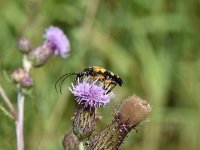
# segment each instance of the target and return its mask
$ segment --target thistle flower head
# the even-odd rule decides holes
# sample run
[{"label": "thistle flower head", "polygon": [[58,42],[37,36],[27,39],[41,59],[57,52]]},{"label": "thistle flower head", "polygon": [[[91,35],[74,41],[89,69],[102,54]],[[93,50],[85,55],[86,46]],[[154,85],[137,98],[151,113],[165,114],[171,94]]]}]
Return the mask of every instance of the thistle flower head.
[{"label": "thistle flower head", "polygon": [[109,102],[114,96],[114,93],[104,89],[102,84],[99,84],[98,86],[97,81],[99,80],[91,81],[90,82],[89,78],[84,78],[81,82],[79,78],[78,79],[78,83],[74,85],[72,82],[72,86],[69,88],[71,92],[76,98],[76,100],[78,103],[79,104],[86,108],[88,107],[91,108],[95,108],[103,106]]},{"label": "thistle flower head", "polygon": [[149,114],[151,110],[151,107],[149,103],[136,96],[132,96],[125,100],[124,102],[116,115],[116,116],[121,124],[125,124],[129,126],[134,127],[138,125],[140,123],[145,119],[146,119]]},{"label": "thistle flower head", "polygon": [[46,29],[46,33],[44,35],[44,39],[46,40],[45,43],[46,43],[54,50],[54,54],[57,55],[59,55],[64,58],[67,57],[68,52],[69,54],[70,49],[70,45],[69,41],[67,37],[61,29],[57,27],[51,26],[50,27]]},{"label": "thistle flower head", "polygon": [[91,135],[89,139],[84,142],[86,149],[107,149],[111,150],[115,149],[118,150],[125,138],[131,130],[147,117],[151,110],[151,108],[149,104],[145,101],[136,96],[132,96],[125,100],[121,107],[115,115],[114,118],[113,122],[100,132],[95,134]]}]

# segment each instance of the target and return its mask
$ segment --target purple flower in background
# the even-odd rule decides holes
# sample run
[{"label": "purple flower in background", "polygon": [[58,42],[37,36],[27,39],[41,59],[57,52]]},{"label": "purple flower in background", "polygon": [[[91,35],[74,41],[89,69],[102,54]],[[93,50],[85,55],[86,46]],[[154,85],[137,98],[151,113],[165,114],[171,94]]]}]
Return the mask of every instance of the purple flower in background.
[{"label": "purple flower in background", "polygon": [[72,87],[69,88],[70,90],[76,98],[77,103],[85,107],[94,108],[100,107],[105,105],[106,104],[113,98],[114,98],[114,93],[104,89],[102,84],[98,85],[96,84],[98,80],[96,80],[91,82],[88,77],[82,80],[84,81],[79,82],[81,81],[78,78],[78,82],[75,86],[72,82]]},{"label": "purple flower in background", "polygon": [[45,41],[46,39],[45,43],[47,43],[53,50],[55,55],[59,55],[64,58],[67,57],[68,54],[70,50],[70,45],[69,40],[62,30],[60,28],[52,26],[50,26],[50,27],[46,29],[46,33],[44,35]]},{"label": "purple flower in background", "polygon": [[21,82],[22,86],[27,87],[31,87],[33,84],[32,78],[29,76],[27,76],[23,78]]},{"label": "purple flower in background", "polygon": [[23,68],[18,68],[16,69],[12,72],[11,77],[15,84],[16,83],[22,85],[24,87],[31,87],[33,84],[32,79],[29,73]]}]

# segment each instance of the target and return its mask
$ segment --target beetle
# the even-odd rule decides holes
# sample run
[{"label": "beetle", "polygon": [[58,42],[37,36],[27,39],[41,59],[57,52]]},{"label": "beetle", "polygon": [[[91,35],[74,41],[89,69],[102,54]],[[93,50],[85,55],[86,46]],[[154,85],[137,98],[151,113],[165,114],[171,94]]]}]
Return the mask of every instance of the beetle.
[{"label": "beetle", "polygon": [[[61,87],[66,78],[68,78],[70,76],[74,75],[76,76],[76,80],[85,76],[87,76],[95,80],[96,78],[104,83],[104,88],[107,89],[110,87],[109,91],[110,91],[118,84],[120,86],[122,86],[123,82],[121,78],[116,74],[104,68],[97,66],[91,66],[86,68],[82,71],[78,73],[69,73],[65,74],[58,78],[58,79],[55,84],[55,88],[57,92],[57,85],[60,80],[61,82],[60,87],[60,91],[62,94],[61,89]],[[109,86],[114,85],[111,87]]]}]

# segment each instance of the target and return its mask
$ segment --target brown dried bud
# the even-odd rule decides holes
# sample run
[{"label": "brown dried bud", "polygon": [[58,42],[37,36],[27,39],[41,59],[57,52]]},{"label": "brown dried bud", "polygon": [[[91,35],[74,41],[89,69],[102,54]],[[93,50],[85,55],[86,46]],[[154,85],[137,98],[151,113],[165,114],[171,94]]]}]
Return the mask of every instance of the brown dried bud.
[{"label": "brown dried bud", "polygon": [[120,123],[125,124],[126,124],[132,127],[136,126],[146,118],[149,114],[151,110],[151,107],[149,103],[136,96],[132,96],[125,100],[124,102],[119,110],[116,114],[116,118],[118,118]]},{"label": "brown dried bud", "polygon": [[151,108],[149,104],[145,101],[136,96],[132,96],[127,99],[122,105],[118,112],[115,114],[113,122],[109,125],[103,130],[99,133],[93,135],[84,143],[87,150],[99,150],[103,149],[110,150],[117,150],[123,142],[128,133],[142,121],[147,117],[151,110]]}]

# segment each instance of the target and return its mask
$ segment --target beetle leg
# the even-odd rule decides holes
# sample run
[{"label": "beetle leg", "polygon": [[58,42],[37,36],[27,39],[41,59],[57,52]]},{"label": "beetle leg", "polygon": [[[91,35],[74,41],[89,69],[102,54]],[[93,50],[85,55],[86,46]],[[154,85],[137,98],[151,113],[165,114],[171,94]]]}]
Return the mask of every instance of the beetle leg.
[{"label": "beetle leg", "polygon": [[[108,87],[110,87],[110,90],[109,88],[108,93],[110,93],[114,88],[117,84],[115,83],[117,82],[111,82]],[[112,85],[112,86],[111,87],[111,85]]]}]

